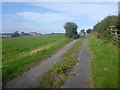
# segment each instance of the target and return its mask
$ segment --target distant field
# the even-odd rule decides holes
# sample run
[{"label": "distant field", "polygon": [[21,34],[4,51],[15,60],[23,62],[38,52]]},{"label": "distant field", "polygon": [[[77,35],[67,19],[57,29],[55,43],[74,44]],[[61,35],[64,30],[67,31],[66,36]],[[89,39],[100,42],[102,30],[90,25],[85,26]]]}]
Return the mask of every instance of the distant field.
[{"label": "distant field", "polygon": [[118,47],[112,44],[105,41],[103,41],[99,40],[91,35],[90,37],[89,35],[89,47],[91,52],[93,56],[92,57],[91,67],[92,71],[92,77],[93,81],[92,81],[94,89],[95,88],[117,88],[118,86]]},{"label": "distant field", "polygon": [[72,42],[72,39],[64,38],[66,37],[62,34],[60,35],[45,35],[33,37],[25,37],[9,38],[3,38],[2,41],[3,45],[2,50],[3,69],[3,83],[5,83],[9,81],[17,76],[23,72],[30,68],[30,66],[37,62],[37,61],[41,61],[43,59],[48,57],[54,53],[57,49],[70,42],[71,40]]}]

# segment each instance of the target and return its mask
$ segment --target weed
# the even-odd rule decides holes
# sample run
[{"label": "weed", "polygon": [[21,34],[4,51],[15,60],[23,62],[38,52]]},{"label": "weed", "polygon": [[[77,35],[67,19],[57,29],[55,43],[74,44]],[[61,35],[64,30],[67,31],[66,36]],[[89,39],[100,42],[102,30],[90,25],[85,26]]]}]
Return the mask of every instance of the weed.
[{"label": "weed", "polygon": [[58,86],[63,84],[63,81],[61,80],[56,80],[54,83],[54,85],[58,85]]},{"label": "weed", "polygon": [[71,73],[68,75],[72,76],[76,76],[76,74],[75,73]]},{"label": "weed", "polygon": [[50,88],[52,84],[52,82],[48,80],[45,80],[43,83],[43,84],[45,87],[46,88]]}]

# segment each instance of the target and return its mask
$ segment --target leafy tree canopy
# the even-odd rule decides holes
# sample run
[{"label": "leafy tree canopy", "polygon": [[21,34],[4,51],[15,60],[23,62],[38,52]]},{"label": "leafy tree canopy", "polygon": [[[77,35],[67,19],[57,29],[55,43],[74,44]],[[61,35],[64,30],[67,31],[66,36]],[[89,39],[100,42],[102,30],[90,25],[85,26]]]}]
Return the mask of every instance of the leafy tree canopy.
[{"label": "leafy tree canopy", "polygon": [[81,33],[84,33],[86,31],[83,29],[82,28]]},{"label": "leafy tree canopy", "polygon": [[64,26],[64,28],[66,32],[65,36],[69,38],[74,38],[75,39],[79,38],[78,31],[77,33],[78,25],[77,27],[76,23],[72,22],[67,22]]},{"label": "leafy tree canopy", "polygon": [[91,29],[87,29],[86,31],[87,33],[91,33]]}]

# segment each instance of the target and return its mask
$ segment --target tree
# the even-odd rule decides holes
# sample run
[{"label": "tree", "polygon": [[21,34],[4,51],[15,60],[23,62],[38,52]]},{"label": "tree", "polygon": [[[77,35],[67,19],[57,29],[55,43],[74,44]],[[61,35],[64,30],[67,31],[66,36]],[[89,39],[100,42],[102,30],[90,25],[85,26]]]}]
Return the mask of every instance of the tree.
[{"label": "tree", "polygon": [[87,33],[91,33],[91,29],[87,29],[86,31]]},{"label": "tree", "polygon": [[83,32],[83,34],[86,34],[86,32]]},{"label": "tree", "polygon": [[17,31],[15,32],[14,32],[12,36],[15,37],[19,37],[20,35],[18,31]]},{"label": "tree", "polygon": [[79,36],[77,31],[78,25],[77,27],[76,23],[72,22],[67,22],[64,26],[64,28],[66,32],[65,36],[69,38],[74,38],[75,39],[79,38]]},{"label": "tree", "polygon": [[85,30],[83,29],[82,28],[81,33],[85,34]]},{"label": "tree", "polygon": [[20,36],[24,36],[24,34],[26,33],[22,32],[21,31]]}]

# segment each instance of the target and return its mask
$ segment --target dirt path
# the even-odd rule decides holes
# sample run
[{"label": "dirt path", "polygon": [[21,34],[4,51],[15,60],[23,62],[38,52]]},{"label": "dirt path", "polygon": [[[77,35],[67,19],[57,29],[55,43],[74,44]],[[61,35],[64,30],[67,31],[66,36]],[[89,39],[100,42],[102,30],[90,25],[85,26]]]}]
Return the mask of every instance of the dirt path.
[{"label": "dirt path", "polygon": [[76,76],[72,77],[68,77],[68,79],[66,79],[64,85],[60,88],[90,88],[91,87],[90,83],[89,72],[89,66],[90,54],[87,48],[87,41],[86,37],[83,41],[83,44],[81,49],[80,52],[78,59],[79,62],[75,65],[72,71],[72,72],[76,74]]},{"label": "dirt path", "polygon": [[62,48],[57,51],[56,53],[46,60],[43,61],[34,67],[30,69],[30,70],[26,72],[21,76],[20,76],[17,78],[13,80],[4,87],[7,88],[31,88],[35,86],[38,86],[39,84],[39,80],[40,76],[41,76],[47,71],[51,69],[55,62],[58,62],[62,60],[62,59],[61,55],[65,52],[70,48],[71,48],[72,44],[73,46],[74,44],[75,43],[79,40],[75,40],[71,42]]}]

